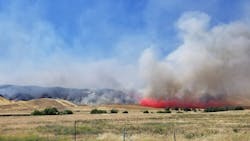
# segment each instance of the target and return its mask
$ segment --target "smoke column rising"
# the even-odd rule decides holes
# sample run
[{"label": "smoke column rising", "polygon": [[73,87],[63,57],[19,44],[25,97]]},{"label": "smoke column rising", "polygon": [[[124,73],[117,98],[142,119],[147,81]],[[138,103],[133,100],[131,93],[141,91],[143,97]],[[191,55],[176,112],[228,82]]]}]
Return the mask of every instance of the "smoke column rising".
[{"label": "smoke column rising", "polygon": [[174,51],[168,55],[162,60],[158,60],[154,52],[151,48],[145,50],[140,59],[140,68],[147,85],[145,92],[145,97],[140,101],[140,105],[156,107],[201,107],[199,108],[214,106],[237,105],[246,105],[246,101],[250,99],[250,25],[241,21],[237,21],[226,24],[221,24],[214,26],[210,26],[210,17],[204,13],[196,12],[187,12],[180,17],[176,24],[182,41],[179,47]]}]

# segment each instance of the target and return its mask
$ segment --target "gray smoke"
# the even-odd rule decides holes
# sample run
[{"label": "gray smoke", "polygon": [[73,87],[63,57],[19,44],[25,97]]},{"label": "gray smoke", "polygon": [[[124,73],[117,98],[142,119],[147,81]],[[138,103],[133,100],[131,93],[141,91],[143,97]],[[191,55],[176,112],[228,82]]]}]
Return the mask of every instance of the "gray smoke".
[{"label": "gray smoke", "polygon": [[181,16],[176,24],[178,29],[180,38],[182,42],[177,49],[168,55],[162,60],[158,60],[152,48],[145,50],[140,59],[142,75],[147,85],[145,92],[148,97],[169,99],[170,98],[181,98],[190,97],[196,99],[196,98],[200,99],[208,97],[219,97],[224,100],[235,101],[245,99],[250,99],[250,28],[249,24],[242,21],[236,21],[226,24],[210,25],[210,17],[204,13],[196,12],[188,12]]}]

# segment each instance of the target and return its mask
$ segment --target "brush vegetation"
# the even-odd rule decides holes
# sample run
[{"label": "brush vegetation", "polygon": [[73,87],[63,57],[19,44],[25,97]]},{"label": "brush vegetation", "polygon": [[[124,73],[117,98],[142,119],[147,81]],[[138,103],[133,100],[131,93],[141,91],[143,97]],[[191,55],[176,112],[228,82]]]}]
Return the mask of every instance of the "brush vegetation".
[{"label": "brush vegetation", "polygon": [[67,109],[68,110],[59,111],[57,108],[53,107],[51,108],[44,108],[46,109],[39,111],[40,110],[35,110],[30,114],[33,115],[60,115],[73,114],[73,112],[72,111]]},{"label": "brush vegetation", "polygon": [[105,110],[94,109],[89,112],[92,114],[104,114],[108,112]]},{"label": "brush vegetation", "polygon": [[111,109],[110,112],[110,113],[114,114],[112,113],[118,113],[120,111],[116,109]]},{"label": "brush vegetation", "polygon": [[243,110],[245,109],[241,106],[234,106],[236,107],[232,106],[228,106],[224,107],[209,107],[205,109],[204,108],[204,112],[217,112],[224,111],[239,110]]},{"label": "brush vegetation", "polygon": [[128,112],[129,111],[124,111],[121,113],[127,114]]}]

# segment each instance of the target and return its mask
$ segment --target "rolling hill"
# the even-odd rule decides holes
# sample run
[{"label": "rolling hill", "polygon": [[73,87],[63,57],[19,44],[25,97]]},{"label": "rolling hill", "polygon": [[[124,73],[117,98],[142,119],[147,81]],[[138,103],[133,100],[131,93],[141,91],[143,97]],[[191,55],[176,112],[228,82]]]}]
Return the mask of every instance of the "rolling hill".
[{"label": "rolling hill", "polygon": [[9,100],[1,96],[0,97],[0,105],[5,105],[13,103],[12,102],[12,101]]},{"label": "rolling hill", "polygon": [[54,99],[46,98],[36,99],[25,101],[11,101],[6,99],[2,97],[0,97],[0,113],[28,113],[36,109],[43,109],[49,107],[55,107],[59,109],[72,109],[76,107],[78,106],[68,101],[60,99]]}]

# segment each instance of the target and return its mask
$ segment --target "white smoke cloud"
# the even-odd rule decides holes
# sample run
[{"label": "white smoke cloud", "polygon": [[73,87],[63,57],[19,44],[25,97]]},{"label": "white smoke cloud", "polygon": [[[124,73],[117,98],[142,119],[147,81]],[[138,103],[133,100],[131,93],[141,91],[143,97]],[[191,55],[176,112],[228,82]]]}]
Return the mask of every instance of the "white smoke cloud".
[{"label": "white smoke cloud", "polygon": [[[82,48],[82,46],[67,43],[51,24],[47,21],[41,18],[37,5],[25,6],[22,4],[17,2],[13,2],[0,12],[0,84],[36,85],[47,86],[59,86],[81,88],[134,88],[138,82],[136,65],[120,62],[117,58],[95,59],[89,59],[85,57],[78,51],[76,56],[75,53],[78,48]],[[81,37],[75,37],[76,39]],[[82,51],[84,55],[84,49]]]},{"label": "white smoke cloud", "polygon": [[[141,51],[148,46],[167,43],[171,44],[175,41],[165,42],[157,38],[165,34],[157,34],[166,23],[168,29],[172,28],[172,21],[170,9],[174,9],[179,2],[154,1],[150,1],[144,12],[146,27],[141,31],[137,31],[123,35],[119,35],[118,41],[114,41],[114,52],[112,57],[97,59],[92,59],[81,57],[81,51],[84,52],[84,45],[85,40],[81,41],[81,37],[72,37],[72,43],[67,42],[58,32],[56,28],[39,14],[39,4],[30,6],[16,2],[8,7],[0,11],[0,84],[40,85],[45,86],[58,86],[84,88],[141,88],[142,84],[146,83],[147,87],[147,94],[159,97],[181,97],[190,93],[198,97],[206,93],[213,95],[224,94],[231,95],[248,94],[249,90],[249,44],[249,25],[240,21],[214,26],[210,24],[210,17],[203,13],[197,12],[185,13],[176,23],[182,43],[175,51],[166,56],[164,60],[159,60],[153,50],[153,48],[146,49],[139,60],[139,68],[137,59]],[[110,32],[119,32],[114,35],[123,34],[115,28],[108,28],[110,18],[104,17],[105,25],[100,24],[97,29],[104,30],[100,33],[106,33],[108,38],[112,38]],[[86,36],[93,31],[83,26],[84,31],[80,31],[79,36]],[[96,16],[90,16],[90,19],[84,19],[82,22],[97,18]],[[101,17],[109,15],[101,11]],[[169,10],[170,14],[170,17],[164,12]],[[144,80],[140,80],[139,76],[143,76]],[[162,22],[163,18],[170,19]],[[94,53],[100,54],[97,49]],[[247,5],[246,10],[249,9]]]},{"label": "white smoke cloud", "polygon": [[242,95],[250,97],[250,27],[248,24],[241,21],[237,21],[226,24],[215,25],[215,26],[210,25],[210,17],[204,13],[198,12],[187,12],[182,15],[176,24],[182,42],[177,49],[165,57],[162,61],[154,57],[154,51],[150,49],[145,50],[141,58],[141,68],[144,78],[147,83],[147,89],[146,94],[151,97],[160,98],[169,98],[186,96],[196,98],[201,98],[207,95],[218,97],[222,96],[237,97]]}]

